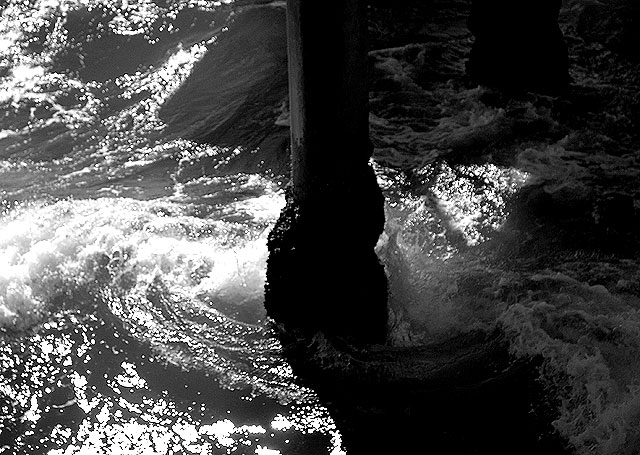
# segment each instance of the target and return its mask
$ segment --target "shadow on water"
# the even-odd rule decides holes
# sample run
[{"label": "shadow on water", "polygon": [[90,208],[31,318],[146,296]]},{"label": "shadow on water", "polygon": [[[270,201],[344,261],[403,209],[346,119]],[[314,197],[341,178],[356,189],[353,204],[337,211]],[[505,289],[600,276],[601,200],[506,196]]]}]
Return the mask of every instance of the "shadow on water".
[{"label": "shadow on water", "polygon": [[511,454],[515,451],[524,454],[568,454],[565,444],[553,430],[550,423],[556,416],[556,405],[538,381],[540,359],[512,360],[500,335],[477,334],[420,347],[398,348],[377,346],[372,348],[358,349],[339,341],[334,344],[323,339],[307,345],[294,341],[285,352],[297,375],[314,389],[331,413],[342,435],[345,448],[349,454],[391,453]]},{"label": "shadow on water", "polygon": [[[624,428],[604,417],[602,405],[618,416],[635,398],[636,380],[627,375],[615,351],[627,348],[611,331],[628,316],[636,321],[640,210],[638,146],[634,63],[602,51],[600,58],[611,58],[620,73],[607,74],[584,60],[589,44],[574,34],[570,12],[563,10],[562,19],[577,65],[571,69],[574,82],[561,97],[527,93],[506,95],[495,90],[474,86],[464,76],[463,56],[469,53],[469,34],[464,22],[466,2],[433,2],[423,8],[412,2],[410,24],[398,34],[388,27],[407,5],[388,7],[375,3],[371,29],[377,33],[373,43],[383,44],[387,34],[396,47],[372,51],[371,129],[375,161],[388,198],[387,240],[381,251],[391,281],[391,311],[398,313],[394,337],[408,332],[407,348],[395,346],[357,348],[342,341],[281,332],[285,353],[296,374],[319,394],[335,419],[349,453],[360,453],[567,454],[600,450],[604,453],[633,453],[638,437],[634,416],[622,417]],[[417,244],[406,240],[406,231],[396,234],[389,220],[408,199],[412,196],[450,245],[448,257],[441,261],[411,258]],[[401,262],[410,276],[404,283],[418,288],[403,294],[419,301],[396,302],[393,273]],[[466,329],[449,320],[450,334],[428,320],[429,308],[450,305],[446,317],[472,323]],[[475,307],[491,307],[480,319],[465,320],[458,306],[462,301],[473,314]],[[609,398],[600,400],[591,394],[601,372]],[[449,281],[442,293],[426,289],[434,275]],[[450,22],[424,19],[436,3]],[[420,38],[403,36],[417,21]],[[619,386],[631,388],[624,398],[612,398]],[[635,328],[624,334],[635,347]],[[464,355],[469,346],[478,350],[478,357]],[[611,114],[611,121],[602,121],[602,110]],[[479,286],[462,286],[477,277]],[[411,253],[397,258],[402,248]],[[613,82],[626,75],[625,83]],[[584,359],[596,355],[594,363]]]}]

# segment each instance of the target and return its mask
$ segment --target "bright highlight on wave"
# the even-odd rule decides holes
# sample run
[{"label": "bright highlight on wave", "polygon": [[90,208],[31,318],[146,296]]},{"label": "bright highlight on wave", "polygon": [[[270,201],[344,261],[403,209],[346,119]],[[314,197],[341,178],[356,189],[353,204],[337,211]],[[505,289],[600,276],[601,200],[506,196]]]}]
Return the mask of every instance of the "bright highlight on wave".
[{"label": "bright highlight on wave", "polygon": [[16,210],[0,224],[0,294],[1,326],[21,329],[32,325],[49,302],[67,287],[96,284],[115,285],[121,290],[141,292],[158,278],[175,294],[184,298],[233,303],[238,306],[249,305],[258,320],[261,310],[265,263],[267,251],[264,226],[253,233],[243,225],[189,217],[180,206],[164,202],[149,203],[120,199],[102,199],[88,201],[68,200],[45,206],[37,205]]},{"label": "bright highlight on wave", "polygon": [[[0,220],[0,286],[0,365],[3,371],[15,372],[16,377],[0,387],[0,406],[8,399],[15,411],[5,417],[28,428],[15,442],[16,450],[29,450],[35,437],[51,447],[50,454],[131,453],[163,454],[178,449],[199,453],[233,453],[251,446],[251,453],[276,453],[300,435],[319,432],[332,439],[333,454],[340,454],[340,437],[326,411],[318,405],[312,392],[295,384],[291,368],[279,357],[280,347],[264,323],[263,296],[267,227],[274,221],[264,212],[274,201],[256,197],[257,219],[249,221],[254,212],[250,199],[241,200],[237,210],[246,212],[242,222],[215,220],[189,215],[190,204],[124,199],[67,200],[49,204],[24,204],[14,208]],[[166,372],[141,374],[141,369],[176,368],[187,378],[206,377],[189,384],[195,396],[205,398],[197,389],[211,390],[213,381],[231,392],[249,390],[247,400],[264,397],[289,404],[285,415],[274,416],[271,424],[237,424],[234,416],[212,418],[209,406],[182,405],[158,390],[157,378]],[[51,412],[57,412],[61,421],[39,436]],[[27,349],[31,354],[25,358],[14,355],[15,349]]]},{"label": "bright highlight on wave", "polygon": [[503,225],[508,215],[506,211],[506,204],[516,191],[524,186],[528,178],[528,173],[514,168],[505,168],[490,164],[451,167],[443,163],[432,190],[438,201],[439,205],[450,218],[450,223],[452,227],[463,235],[468,245],[476,245],[486,239]]}]

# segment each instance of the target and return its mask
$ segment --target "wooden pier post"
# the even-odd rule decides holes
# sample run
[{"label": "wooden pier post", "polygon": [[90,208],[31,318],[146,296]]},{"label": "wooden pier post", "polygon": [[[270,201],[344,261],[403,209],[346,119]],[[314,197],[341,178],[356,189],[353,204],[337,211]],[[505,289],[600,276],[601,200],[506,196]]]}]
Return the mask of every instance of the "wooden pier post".
[{"label": "wooden pier post", "polygon": [[366,31],[366,7],[362,0],[337,0],[329,3],[312,0],[287,0],[287,11],[291,135],[292,179],[286,207],[270,237],[265,306],[269,315],[288,329],[309,333],[322,332],[365,342],[382,342],[386,334],[386,275],[374,252],[374,247],[384,227],[384,201],[373,171],[368,162],[372,151],[369,139]]}]

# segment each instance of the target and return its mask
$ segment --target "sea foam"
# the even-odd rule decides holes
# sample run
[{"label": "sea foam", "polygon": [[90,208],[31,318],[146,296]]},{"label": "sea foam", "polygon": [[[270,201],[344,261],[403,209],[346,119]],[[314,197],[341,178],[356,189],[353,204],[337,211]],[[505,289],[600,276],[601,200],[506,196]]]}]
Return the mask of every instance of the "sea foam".
[{"label": "sea foam", "polygon": [[120,292],[140,292],[159,279],[175,294],[209,301],[222,300],[227,304],[241,305],[250,302],[258,315],[261,309],[266,253],[266,233],[263,226],[253,231],[244,224],[202,219],[186,215],[183,209],[172,203],[105,198],[93,200],[67,200],[48,205],[39,204],[23,205],[0,221],[0,327],[19,331],[38,322],[54,300],[75,287],[108,286],[118,288]]}]

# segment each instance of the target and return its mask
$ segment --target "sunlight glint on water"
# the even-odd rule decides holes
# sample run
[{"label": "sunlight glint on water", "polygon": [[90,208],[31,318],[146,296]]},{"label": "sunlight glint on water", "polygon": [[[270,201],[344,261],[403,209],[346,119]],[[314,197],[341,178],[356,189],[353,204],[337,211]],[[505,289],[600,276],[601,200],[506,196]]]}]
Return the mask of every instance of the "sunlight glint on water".
[{"label": "sunlight glint on water", "polygon": [[462,233],[469,245],[476,245],[485,240],[495,231],[500,229],[507,218],[506,203],[514,193],[525,185],[529,175],[525,172],[514,168],[501,168],[492,164],[463,166],[458,166],[454,169],[443,163],[443,169],[438,175],[435,183],[433,192],[440,206],[451,219],[452,227]]},{"label": "sunlight glint on water", "polygon": [[[296,385],[290,368],[281,358],[278,343],[265,324],[262,303],[267,234],[282,206],[282,192],[259,176],[243,175],[178,181],[176,174],[197,158],[227,154],[227,150],[166,136],[157,110],[186,77],[217,37],[211,28],[185,43],[162,30],[179,31],[170,22],[191,8],[199,15],[211,10],[212,2],[170,2],[166,9],[151,2],[92,2],[13,2],[3,9],[0,30],[3,47],[1,64],[6,68],[0,100],[7,114],[1,127],[4,214],[1,221],[0,322],[2,329],[0,396],[0,443],[3,453],[174,453],[187,450],[197,453],[286,453],[290,446],[323,453],[340,453],[340,435],[312,392]],[[113,14],[102,32],[86,22],[78,54],[93,43],[143,35],[149,44],[166,47],[165,57],[105,81],[83,80],[82,73],[51,70],[65,51],[75,52],[65,25],[68,14],[90,17]],[[39,29],[51,24],[38,53],[28,48]],[[112,58],[128,59],[126,47]],[[112,196],[134,196],[144,201]]]}]

